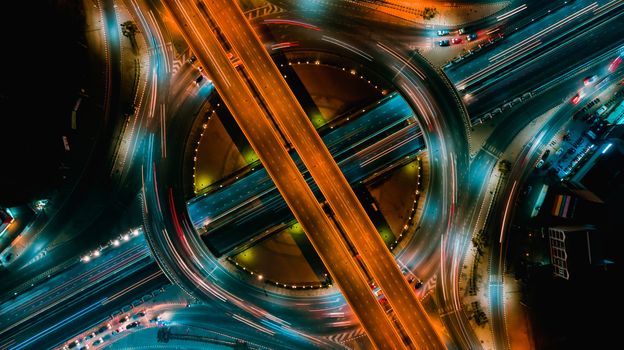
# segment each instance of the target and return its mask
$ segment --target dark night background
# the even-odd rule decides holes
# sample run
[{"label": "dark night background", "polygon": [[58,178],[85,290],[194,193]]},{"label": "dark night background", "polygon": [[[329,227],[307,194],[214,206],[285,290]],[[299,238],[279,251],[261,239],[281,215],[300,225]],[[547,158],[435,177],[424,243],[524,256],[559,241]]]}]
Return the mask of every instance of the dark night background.
[{"label": "dark night background", "polygon": [[35,2],[5,1],[0,16],[0,26],[3,34],[2,75],[0,82],[0,117],[2,121],[0,144],[2,152],[2,163],[0,174],[0,205],[13,205],[50,195],[52,190],[60,184],[63,175],[60,167],[65,164],[62,136],[68,134],[71,112],[81,86],[87,62],[84,47],[78,42],[83,32],[83,20],[79,14],[81,2],[48,0]]}]

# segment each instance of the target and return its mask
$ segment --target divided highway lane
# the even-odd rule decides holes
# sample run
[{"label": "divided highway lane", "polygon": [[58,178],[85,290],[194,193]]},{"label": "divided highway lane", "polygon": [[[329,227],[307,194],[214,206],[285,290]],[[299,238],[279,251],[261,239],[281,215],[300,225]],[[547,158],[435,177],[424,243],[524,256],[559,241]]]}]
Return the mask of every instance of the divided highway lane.
[{"label": "divided highway lane", "polygon": [[624,20],[624,11],[614,15],[602,24],[591,28],[571,40],[564,43],[557,47],[518,63],[504,72],[490,80],[486,80],[480,85],[475,86],[466,102],[473,116],[477,116],[490,110],[528,91],[540,88],[543,83],[565,74],[570,70],[592,60],[598,56],[624,45],[624,28],[616,24]]},{"label": "divided highway lane", "polygon": [[[200,218],[200,226],[195,228],[204,235],[204,238],[213,251],[219,256],[231,250],[277,224],[290,222],[293,218],[292,214],[276,189],[272,188],[268,192],[255,195],[254,190],[240,197],[241,204],[213,218],[207,217],[202,213],[203,218]],[[364,149],[354,149],[354,154],[349,157],[338,162],[349,182],[355,186],[359,185],[361,181],[373,179],[376,175],[406,163],[408,158],[414,156],[424,148],[419,128],[413,124],[402,128],[390,136]],[[308,184],[319,200],[322,200],[321,194],[316,185],[306,171],[302,171]],[[248,183],[248,188],[253,188],[253,183]],[[209,203],[209,195],[204,203]]]},{"label": "divided highway lane", "polygon": [[[376,32],[381,41],[369,41],[355,33],[371,31],[369,27],[354,27],[341,21],[337,21],[323,22],[322,28],[326,32],[331,30],[333,42],[322,40],[325,34],[317,31],[308,31],[305,39],[299,39],[300,50],[313,52],[317,50],[322,52],[339,50],[340,55],[356,61],[370,60],[381,74],[391,80],[413,109],[423,129],[425,142],[429,153],[431,175],[419,230],[407,240],[405,245],[394,250],[397,260],[423,278],[428,279],[438,273],[441,261],[440,246],[445,250],[445,257],[453,256],[458,233],[455,228],[458,212],[458,201],[464,202],[465,190],[467,185],[469,150],[466,133],[468,122],[468,115],[459,103],[459,96],[452,90],[450,82],[420,56],[407,54],[403,46],[394,42],[391,33]],[[453,342],[473,344],[475,350],[481,346],[469,325],[466,321],[460,324],[446,324]],[[449,281],[449,267],[440,270],[436,291],[444,291],[440,298],[443,310],[452,310],[453,283]],[[297,40],[292,31],[287,28],[273,33],[288,41]],[[441,238],[448,243],[448,247],[441,244]]]},{"label": "divided highway lane", "polygon": [[[225,51],[221,48],[216,35],[202,17],[201,12],[193,2],[165,2],[193,50],[198,59],[210,74],[220,95],[230,110],[279,189],[326,265],[336,280],[341,281],[340,287],[374,343],[400,348],[401,344],[389,320],[371,292],[365,277],[358,269],[348,249],[341,241],[338,231],[334,228],[294,163],[287,152],[284,143],[262,111],[246,85],[232,65]],[[173,217],[174,231],[184,236],[177,217]],[[188,235],[194,234],[189,230]]]},{"label": "divided highway lane", "polygon": [[104,280],[150,257],[150,252],[142,235],[136,237],[117,248],[110,248],[102,252],[100,256],[87,263],[79,263],[58,276],[54,276],[33,288],[0,305],[0,335],[5,334],[21,324],[35,318],[63,301]]},{"label": "divided highway lane", "polygon": [[[377,135],[370,135],[380,132],[410,117],[413,113],[400,95],[394,94],[379,101],[375,107],[365,113],[357,113],[349,117],[351,121],[340,125],[323,134],[323,140],[332,154],[335,158],[350,151],[353,145],[362,143]],[[263,167],[259,166],[257,171],[247,173],[239,180],[222,189],[216,189],[208,193],[200,195],[188,201],[189,212],[195,227],[200,227],[208,218],[212,222],[225,212],[245,201],[243,196],[252,197],[270,190],[274,185]],[[302,167],[300,159],[297,160],[298,166]],[[295,153],[293,157],[299,157]]]},{"label": "divided highway lane", "polygon": [[136,299],[157,288],[169,283],[152,259],[145,241],[137,237],[135,242],[127,242],[128,248],[121,247],[88,264],[82,269],[78,266],[41,284],[17,299],[3,304],[0,319],[2,323],[0,348],[23,349],[35,349],[50,348],[58,345],[59,341],[70,338],[109,318],[110,314]]},{"label": "divided highway lane", "polygon": [[562,42],[582,33],[575,28],[591,23],[601,23],[613,14],[618,14],[624,4],[621,0],[603,0],[599,1],[579,0],[573,4],[562,9],[517,32],[513,36],[506,38],[492,50],[486,52],[462,64],[452,66],[445,71],[449,77],[460,90],[470,91],[473,85],[487,78],[493,77],[533,52],[558,46]]},{"label": "divided highway lane", "polygon": [[303,110],[260,41],[236,4],[227,1],[215,0],[203,3],[225,37],[242,62],[251,79],[263,98],[275,122],[301,157],[334,213],[337,221],[351,243],[359,253],[364,263],[386,296],[405,332],[413,345],[431,348],[444,348],[444,344],[432,325],[426,313],[399,269],[392,255],[387,248],[362,206]]}]

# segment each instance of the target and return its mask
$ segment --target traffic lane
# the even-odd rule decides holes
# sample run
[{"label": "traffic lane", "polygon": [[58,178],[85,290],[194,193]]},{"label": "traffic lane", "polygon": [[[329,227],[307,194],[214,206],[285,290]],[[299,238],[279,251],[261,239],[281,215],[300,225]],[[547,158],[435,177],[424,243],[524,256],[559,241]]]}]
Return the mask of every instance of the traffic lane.
[{"label": "traffic lane", "polygon": [[[327,242],[340,242],[338,234],[332,230],[328,220],[291,159],[281,146],[277,136],[267,120],[263,119],[258,123],[253,122],[253,116],[262,115],[257,105],[252,104],[252,98],[246,96],[242,99],[236,99],[240,102],[229,106],[235,116],[239,115],[239,123],[244,132],[246,131],[252,145],[257,141],[255,148],[262,159],[266,159],[267,168],[276,182],[276,187],[281,188],[285,198],[297,216],[299,221],[310,236],[313,245],[317,239],[321,241],[320,246],[317,241],[316,247],[323,246],[324,237],[330,237]],[[378,344],[400,344],[392,332],[392,328],[382,309],[370,291],[364,279],[361,275],[348,286],[344,286],[344,291],[348,300],[353,298],[364,299],[352,304],[369,334]],[[228,62],[221,62],[224,69],[231,68],[227,72],[231,78],[230,82],[241,89],[235,90],[240,93],[247,91]],[[226,58],[225,54],[216,42],[212,32],[208,31],[211,35],[206,36],[215,52],[221,52],[220,58]],[[222,86],[221,76],[216,76],[215,83],[216,87]],[[352,295],[357,289],[369,292],[356,296]],[[246,108],[239,112],[236,107],[246,102]],[[347,249],[343,245],[342,249],[343,255],[349,256]],[[218,64],[220,62],[202,60],[199,53],[198,58],[202,61]],[[355,263],[350,259],[343,259],[354,267]],[[221,94],[227,104],[228,94]],[[374,300],[377,307],[371,307],[370,300]],[[185,20],[178,22],[185,23],[189,19],[188,14]],[[180,12],[187,12],[181,5]],[[375,317],[368,316],[374,311]],[[185,4],[192,9],[193,4]],[[359,305],[368,305],[365,309]],[[349,271],[354,276],[357,272]],[[359,287],[351,290],[354,285]],[[267,137],[270,132],[273,137]],[[385,325],[379,326],[385,320]],[[171,5],[172,11],[176,10]],[[335,265],[329,264],[330,268]]]},{"label": "traffic lane", "polygon": [[[388,249],[383,242],[378,235],[371,237],[367,235],[361,235],[357,238],[360,243],[356,247],[364,263],[383,292],[395,312],[398,319],[406,329],[417,346],[422,346],[428,348],[438,348],[443,346],[438,338],[421,304],[412,302],[416,297],[414,292],[405,279]],[[335,203],[334,211],[346,213],[346,219],[340,223],[345,227],[358,227],[358,218],[345,201]]]},{"label": "traffic lane", "polygon": [[[255,35],[251,29],[233,19],[237,16],[227,4],[221,4],[220,8],[208,6],[210,12],[221,15],[214,20],[222,23],[222,28],[224,35],[232,40],[236,35],[237,41],[231,43],[233,48],[251,72],[251,77],[265,96],[266,102],[274,113],[274,117],[292,141],[297,150],[297,145],[308,146],[303,150],[298,150],[308,168],[330,204],[334,209],[335,214],[343,229],[348,233],[356,228],[361,235],[365,232],[377,238],[374,242],[380,248],[377,252],[383,251],[385,259],[381,263],[396,272],[394,277],[400,276],[402,290],[403,298],[412,301],[411,306],[419,304],[411,289],[396,266],[393,258],[389,252],[340,171],[304,113],[294,98],[265,50],[257,41]],[[391,289],[382,285],[386,279],[375,276],[383,289]],[[337,209],[332,200],[341,200],[342,208]],[[351,233],[351,241],[358,248],[358,242],[354,238],[357,234]],[[360,225],[361,221],[367,221],[369,226],[365,229]],[[391,303],[390,299],[395,293],[389,290],[387,297]],[[359,249],[363,257],[366,263],[366,251]],[[344,215],[342,209],[348,214],[347,220],[341,219]],[[406,329],[415,328],[402,321]],[[295,111],[297,117],[286,121]],[[306,163],[306,155],[313,160]],[[351,209],[357,206],[360,210],[356,212]],[[277,74],[265,74],[271,71],[277,72]],[[258,77],[264,81],[258,84]],[[241,42],[241,37],[245,38],[245,42]],[[362,220],[353,220],[354,216]],[[394,283],[392,289],[398,289]],[[342,186],[336,187],[337,181]],[[322,190],[329,188],[331,192]],[[404,309],[398,307],[394,310]]]},{"label": "traffic lane", "polygon": [[582,79],[589,75],[595,74],[599,75],[604,72],[605,68],[608,64],[608,61],[602,61],[595,64],[587,69],[572,75],[551,88],[546,92],[542,94],[522,105],[522,108],[517,108],[504,115],[499,125],[504,128],[505,132],[494,132],[488,139],[486,143],[495,149],[500,151],[504,150],[516,134],[533,120],[525,116],[538,116],[559,105],[573,105],[569,100],[571,95],[582,85]]},{"label": "traffic lane", "polygon": [[168,282],[156,264],[152,261],[129,273],[124,273],[114,276],[109,282],[93,285],[77,297],[66,300],[58,306],[47,311],[31,322],[22,324],[11,332],[9,339],[14,341],[15,349],[34,349],[49,348],[60,345],[58,340],[70,338],[84,331],[85,325],[93,326],[110,317],[111,313],[137,298],[141,297],[150,291],[160,287]]},{"label": "traffic lane", "polygon": [[[220,8],[208,6],[210,12],[223,14],[214,20],[220,23],[225,36],[232,40],[236,35],[236,42],[231,42],[233,48],[251,72],[251,77],[265,96],[266,102],[274,113],[274,117],[292,141],[296,150],[300,144],[306,148],[298,151],[321,190],[332,207],[342,227],[367,263],[367,256],[373,251],[370,246],[376,246],[375,255],[377,259],[384,257],[379,265],[372,258],[367,265],[373,264],[375,266],[384,265],[395,274],[389,280],[380,275],[390,274],[386,271],[377,270],[377,274],[373,272],[373,276],[384,290],[391,305],[393,297],[409,305],[411,310],[420,307],[420,313],[424,311],[397,267],[391,255],[342,174],[322,142],[314,130],[310,131],[311,124],[292,95],[264,48],[258,44],[255,34],[249,28],[235,20],[236,16],[226,4],[221,4]],[[412,317],[401,317],[401,311],[406,305],[395,304],[398,316],[406,329],[411,329],[414,335],[420,331],[409,323],[423,325],[422,320],[427,320],[426,315],[417,320]],[[375,237],[368,241],[369,247],[365,247],[356,237],[366,235]],[[428,341],[437,340],[437,336],[428,336]],[[295,111],[297,117],[286,121]],[[392,283],[400,275],[400,284]],[[367,221],[366,226],[362,226],[362,221]],[[266,74],[272,71],[277,74]],[[434,330],[431,326],[427,330]],[[376,271],[372,266],[371,271]]]},{"label": "traffic lane", "polygon": [[[221,220],[211,219],[209,226],[203,226],[206,230],[205,238],[211,248],[221,255],[246,242],[276,225],[290,222],[294,219],[288,207],[277,190],[262,197],[253,197]],[[356,184],[365,179],[371,181],[375,174],[380,174],[391,166],[404,162],[406,157],[413,157],[424,145],[414,124],[402,132],[394,134],[366,148],[353,153],[349,158],[340,161],[340,167],[351,184]],[[315,195],[320,196],[318,188],[306,171],[306,181]]]},{"label": "traffic lane", "polygon": [[185,326],[191,326],[214,330],[246,341],[252,346],[258,345],[270,348],[289,349],[308,349],[329,348],[343,349],[342,346],[328,340],[318,338],[302,337],[285,324],[281,324],[278,326],[271,326],[262,322],[256,323],[263,328],[263,332],[240,321],[242,317],[235,313],[230,312],[218,313],[213,312],[209,306],[201,305],[194,306],[187,308],[177,307],[173,306],[165,308],[154,309],[152,315],[155,313],[171,315],[168,320],[174,324]]},{"label": "traffic lane", "polygon": [[[620,46],[623,42],[624,28],[617,26],[608,30],[604,29],[610,22],[603,26],[597,27],[579,36],[572,41],[544,54],[530,60],[528,64],[523,64],[504,74],[484,82],[484,86],[475,86],[473,90],[468,91],[472,97],[466,102],[472,115],[477,115],[497,106],[510,99],[534,88],[544,81],[561,74],[582,62],[588,62],[606,52]],[[624,14],[620,14],[613,19],[624,18]],[[557,62],[557,64],[550,64],[550,62]],[[579,88],[583,85],[579,83]]]},{"label": "traffic lane", "polygon": [[[270,288],[266,290],[255,284],[240,279],[238,275],[221,268],[220,262],[204,249],[205,245],[193,234],[186,237],[193,250],[193,254],[201,261],[201,266],[195,266],[193,261],[185,261],[188,267],[203,280],[196,281],[182,269],[171,267],[171,263],[165,259],[159,259],[168,265],[163,268],[176,272],[180,277],[173,276],[185,289],[193,291],[198,294],[207,293],[205,282],[210,282],[210,287],[225,295],[230,295],[227,291],[236,291],[236,297],[244,299],[246,304],[227,303],[232,311],[248,309],[245,305],[254,305],[255,309],[269,310],[274,316],[289,320],[295,328],[318,334],[329,335],[358,327],[351,310],[347,306],[338,288],[330,288],[313,297],[307,297],[303,300],[296,296],[284,295]],[[183,149],[186,133],[193,120],[193,116],[203,103],[202,98],[190,91],[188,97],[174,115],[168,131],[170,136],[167,140],[169,149]],[[160,152],[158,147],[147,147],[146,164],[152,164],[152,159],[158,159],[158,184],[166,188],[180,183],[178,168],[174,164],[179,164],[182,154],[173,151],[164,159],[154,152]],[[148,222],[153,223],[149,230],[151,232],[174,232],[171,227],[166,228],[162,222],[161,207],[166,209],[167,203],[156,204],[153,192],[148,190],[146,194],[146,215]],[[155,168],[149,166],[144,169],[144,178],[146,189],[152,189],[156,179],[150,175]],[[156,241],[157,247],[166,244],[164,235],[149,236]],[[158,252],[163,248],[157,248],[155,253],[170,258],[168,252]],[[215,306],[221,307],[222,302],[218,299]],[[166,198],[167,193],[163,192],[159,198]],[[187,223],[183,222],[183,227],[191,227]],[[181,195],[180,204],[185,200]],[[159,141],[155,137],[153,141]]]},{"label": "traffic lane", "polygon": [[[381,244],[381,250],[387,251],[377,234],[371,222],[367,228],[361,225],[362,221],[369,221],[362,208],[358,214],[350,209],[359,206],[354,194],[349,190],[351,196],[347,193],[340,193],[340,189],[336,188],[337,182],[341,182],[341,188],[344,189],[344,178],[333,162],[334,161],[327,161],[327,157],[318,150],[322,150],[317,141],[311,138],[311,133],[307,131],[308,127],[303,118],[297,118],[293,120],[300,125],[290,125],[284,122],[285,117],[289,113],[281,106],[288,106],[288,110],[292,111],[296,111],[297,106],[293,103],[288,104],[292,99],[288,97],[288,92],[284,92],[285,97],[280,100],[280,104],[276,106],[277,95],[277,91],[264,91],[268,95],[266,98],[270,108],[277,113],[274,114],[278,120],[278,124],[284,126],[287,135],[296,135],[289,138],[300,140],[300,145],[304,146],[306,150],[298,151],[299,153],[306,156],[314,154],[317,157],[309,157],[314,159],[308,162],[310,171],[324,193],[325,197],[332,206],[341,225],[348,233],[354,228],[359,234],[351,233],[350,237],[356,247],[361,252],[366,264],[366,248],[362,249],[362,243],[354,238],[367,231],[378,238],[377,242],[369,242],[369,244]],[[411,291],[408,284],[404,281],[402,293],[396,293],[397,297],[409,293],[408,299],[412,299],[412,307],[409,309],[416,309],[418,302]],[[383,284],[387,279],[380,277],[374,275],[383,289],[392,289],[386,296],[392,305],[391,299],[396,287],[392,288],[384,287]],[[411,326],[413,321],[402,320],[402,324],[408,329],[412,328],[413,334],[418,334],[418,328]],[[277,86],[282,80],[276,78],[271,84],[265,83],[260,85],[266,88],[267,85]],[[381,265],[393,266],[394,262],[392,256],[388,254],[386,257],[390,263]],[[332,201],[343,202],[348,202],[350,205],[343,205],[336,210],[336,204]],[[358,220],[355,223],[351,218],[355,213],[359,218],[366,217],[366,219]],[[248,59],[254,62],[254,57],[242,57],[243,62],[247,62]],[[325,186],[323,186],[323,181],[329,178],[339,181],[325,182]],[[260,56],[261,51],[257,50],[254,54],[256,58]],[[403,277],[397,267],[397,275]],[[251,67],[257,70],[257,66],[252,63]],[[395,310],[406,309],[403,307],[396,307]],[[431,339],[437,340],[437,336],[433,335]],[[247,45],[251,45],[251,40],[247,40]],[[341,220],[342,215],[348,217]],[[240,50],[239,55],[245,55]],[[263,76],[262,71],[258,75]],[[347,214],[343,214],[343,208]],[[402,318],[399,311],[399,319]],[[314,176],[315,170],[318,175]],[[313,165],[315,164],[321,164],[321,166]],[[321,158],[321,154],[326,157]],[[438,346],[443,346],[440,342]],[[298,145],[294,144],[296,149]],[[305,130],[305,134],[301,133]]]},{"label": "traffic lane", "polygon": [[[428,147],[432,153],[432,170],[431,177],[435,179],[438,173],[443,177],[449,173],[449,164],[444,164],[447,161],[446,152],[437,153],[444,148],[456,156],[452,158],[460,165],[467,165],[468,160],[467,147],[459,147],[455,145],[465,144],[466,140],[465,131],[461,116],[454,110],[450,107],[454,104],[446,104],[441,107],[443,113],[436,113],[437,117],[434,119],[437,123],[434,128],[448,131],[449,129],[453,130],[452,137],[444,137],[444,143],[431,135],[425,135]],[[437,217],[448,215],[448,204],[452,202],[449,200],[443,200],[439,201],[428,201],[425,209],[427,210],[427,217]],[[427,88],[427,93],[431,96],[437,97],[444,96],[445,99],[449,98],[448,93],[445,87],[446,84],[435,79],[429,80],[428,78],[424,83]],[[370,53],[374,56],[376,60],[387,61],[394,61],[383,57],[379,57],[379,51],[374,48],[370,48],[370,44],[360,42],[357,47],[369,47],[365,52]],[[423,227],[442,227],[446,220],[428,220],[423,216]],[[428,244],[425,249],[419,250],[427,256],[435,258],[434,253],[436,249],[436,244]],[[452,192],[445,190],[448,181],[444,181],[440,184],[434,180],[433,183],[433,190],[438,189],[447,194]],[[408,73],[414,76],[410,79],[405,80],[404,84],[410,85],[420,80],[408,65]],[[436,72],[432,72],[426,66],[422,69],[426,71],[427,77],[436,76]],[[411,253],[410,262],[423,255]],[[413,100],[409,100],[412,107],[418,110],[418,103]],[[389,72],[397,80],[404,79],[404,75],[395,76],[397,75]],[[459,179],[466,176],[467,170],[458,173]],[[445,228],[437,230],[428,230],[423,232],[437,232],[444,231]],[[459,169],[467,169],[467,167],[462,167],[458,166]],[[351,38],[355,42],[357,42],[357,38]],[[454,125],[454,128],[449,128],[449,125]],[[399,80],[398,86],[402,86]],[[430,203],[435,205],[428,206]],[[413,248],[414,244],[409,247]],[[439,118],[443,116],[447,118]],[[442,208],[437,206],[442,205]]]},{"label": "traffic lane", "polygon": [[34,316],[45,309],[49,308],[98,280],[105,279],[119,268],[125,268],[142,259],[149,256],[149,249],[145,243],[139,239],[135,239],[117,250],[107,251],[101,256],[89,263],[81,263],[59,275],[52,277],[36,287],[18,296],[14,299],[3,303],[0,307],[0,334],[5,333],[9,329]]},{"label": "traffic lane", "polygon": [[[395,95],[389,99],[385,98],[385,102],[364,113],[358,111],[351,117],[352,121],[333,129],[327,134],[323,136],[323,141],[332,152],[333,157],[338,157],[342,154],[352,149],[353,144],[359,145],[369,140],[378,133],[394,123],[410,117],[412,113],[408,106],[399,95]],[[266,194],[269,189],[275,189],[263,166],[259,166],[258,169],[224,188],[219,189],[211,194],[202,194],[189,202],[189,211],[196,227],[208,220],[214,222],[231,211],[240,207],[241,202],[251,201],[255,197],[260,198]],[[294,153],[295,162],[302,168],[299,157]]]},{"label": "traffic lane", "polygon": [[[533,170],[533,166],[527,166],[527,164],[534,164],[541,155],[541,146],[549,141],[557,133],[560,128],[569,118],[575,108],[573,105],[565,104],[541,129],[529,142],[522,150],[518,156],[510,173],[508,183],[502,192],[502,198],[508,198],[507,203],[514,202],[525,179],[528,175]],[[491,303],[496,303],[496,305],[492,304],[493,316],[493,325],[502,331],[505,324],[504,313],[504,306],[502,298],[502,285],[506,247],[506,237],[504,234],[510,221],[504,220],[507,216],[511,217],[514,215],[508,215],[508,208],[501,202],[494,207],[494,222],[493,227],[500,228],[500,238],[492,237],[492,250],[501,252],[498,254],[493,254],[494,258],[490,262],[490,274],[492,294]],[[499,344],[507,344],[506,333],[497,334],[495,341]]]},{"label": "traffic lane", "polygon": [[[593,12],[588,12],[572,21],[567,21],[571,16],[592,4],[595,1],[585,0],[579,0],[569,6],[565,7],[558,11],[521,30],[515,32],[513,36],[508,37],[501,41],[496,48],[465,63],[460,65],[455,65],[445,71],[453,83],[458,83],[486,69],[492,64],[491,60],[505,55],[510,56],[514,53],[513,48],[519,49],[526,48],[528,43],[555,35],[560,31],[564,31],[576,24],[580,23],[593,17]],[[555,23],[561,23],[562,25],[554,27]],[[605,0],[599,2],[602,3],[608,2]],[[552,28],[555,30],[549,30],[546,28]],[[541,34],[548,34],[547,36]]]},{"label": "traffic lane", "polygon": [[[385,137],[369,145],[358,142],[362,147],[343,149],[341,153],[346,156],[337,159],[339,165],[350,183],[355,183],[367,176],[383,170],[384,166],[394,163],[401,157],[408,156],[425,147],[417,124],[412,124],[397,130],[392,133],[388,132]],[[189,210],[194,222],[200,222],[199,228],[205,227],[208,231],[213,232],[227,224],[248,216],[256,208],[266,212],[275,210],[275,197],[279,195],[277,189],[272,185],[270,191],[263,189],[262,193],[255,193],[253,184],[249,184],[245,195],[238,195],[236,199],[242,202],[226,212],[221,212],[216,216],[210,217],[194,205]],[[206,207],[210,203],[214,203],[215,207],[220,207],[219,198],[215,199],[211,196],[204,196],[202,200],[202,207]],[[318,193],[318,188],[309,175],[308,171],[304,170],[303,175],[314,193]],[[295,162],[300,163],[298,157],[294,157]],[[259,172],[267,174],[263,168]],[[226,194],[228,189],[223,190]]]}]

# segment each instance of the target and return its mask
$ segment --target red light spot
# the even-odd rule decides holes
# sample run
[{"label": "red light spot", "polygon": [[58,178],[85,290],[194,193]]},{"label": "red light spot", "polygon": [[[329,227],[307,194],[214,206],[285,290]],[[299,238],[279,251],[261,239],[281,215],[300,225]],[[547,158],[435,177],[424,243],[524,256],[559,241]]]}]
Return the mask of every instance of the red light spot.
[{"label": "red light spot", "polygon": [[613,60],[609,66],[609,72],[614,72],[618,67],[622,61],[622,57],[620,56],[618,56],[614,61]]}]

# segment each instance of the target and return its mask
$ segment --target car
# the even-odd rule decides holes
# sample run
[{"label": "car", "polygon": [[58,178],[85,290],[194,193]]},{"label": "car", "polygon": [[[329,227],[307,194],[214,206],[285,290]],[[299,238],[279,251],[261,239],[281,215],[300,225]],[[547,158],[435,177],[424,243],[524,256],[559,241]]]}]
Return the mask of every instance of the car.
[{"label": "car", "polygon": [[195,55],[191,55],[191,56],[188,60],[188,61],[190,64],[194,63],[197,59]]},{"label": "car", "polygon": [[199,85],[203,79],[204,78],[203,75],[198,76],[195,80],[195,83]]},{"label": "car", "polygon": [[84,338],[84,340],[88,340],[93,338],[97,335],[95,334],[97,333],[93,332],[91,333]]},{"label": "car", "polygon": [[550,153],[550,149],[547,149],[542,156],[542,159],[545,159],[543,160],[547,159]]},{"label": "car", "polygon": [[78,341],[73,341],[75,342],[72,342],[67,345],[68,349],[72,349],[76,347],[78,345]]},{"label": "car", "polygon": [[459,32],[457,33],[461,35],[466,33],[466,29],[465,28],[461,28],[457,31]]},{"label": "car", "polygon": [[415,284],[415,289],[419,289],[423,286],[423,282],[420,280],[418,280]]},{"label": "car", "polygon": [[539,159],[541,160],[537,163],[536,168],[541,168],[543,165],[545,161],[543,159]]},{"label": "car", "polygon": [[137,327],[140,323],[141,322],[135,321],[131,323],[130,322],[127,326],[126,324],[126,329],[129,329]]},{"label": "car", "polygon": [[577,93],[576,95],[572,97],[570,101],[571,101],[572,104],[577,105],[579,102],[581,98],[580,94]]},{"label": "car", "polygon": [[473,41],[477,39],[477,37],[478,37],[476,33],[472,33],[466,36],[466,38],[467,41]]},{"label": "car", "polygon": [[596,81],[598,77],[596,75],[592,75],[592,76],[587,77],[583,79],[583,82],[585,86],[591,85],[592,84]]},{"label": "car", "polygon": [[100,334],[110,329],[111,329],[111,327],[110,323],[107,324],[99,328],[96,332],[98,334]]},{"label": "car", "polygon": [[526,92],[528,93],[524,93],[521,98],[522,98],[523,101],[530,99],[532,97],[532,93],[530,92]]},{"label": "car", "polygon": [[448,40],[440,40],[442,41],[438,41],[438,45],[442,47],[443,46],[448,46],[450,45],[450,41]]},{"label": "car", "polygon": [[120,327],[118,328],[111,333],[112,335],[116,335],[124,331],[125,329],[122,327]]},{"label": "car", "polygon": [[462,41],[461,37],[455,37],[451,39],[451,43],[454,44],[458,44],[462,42]]},{"label": "car", "polygon": [[136,318],[134,319],[138,318],[146,316],[144,315],[146,314],[142,311],[137,313],[136,313],[133,318]]},{"label": "car", "polygon": [[618,56],[617,58],[610,63],[608,70],[611,73],[615,71],[621,63],[622,61],[622,56]]},{"label": "car", "polygon": [[120,323],[118,324],[121,324],[127,321],[128,320],[128,316],[127,315],[123,316],[122,318],[120,318],[118,322]]},{"label": "car", "polygon": [[449,31],[447,30],[438,30],[437,33],[438,36],[442,36],[449,35]]},{"label": "car", "polygon": [[91,344],[94,346],[104,343],[102,342],[104,341],[103,338],[100,338],[98,339]]}]

